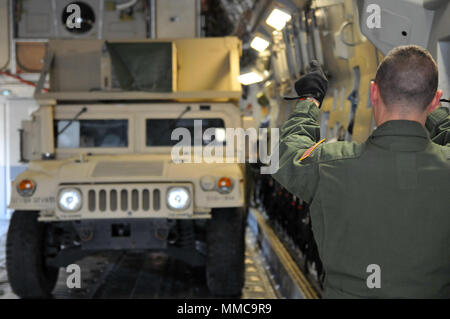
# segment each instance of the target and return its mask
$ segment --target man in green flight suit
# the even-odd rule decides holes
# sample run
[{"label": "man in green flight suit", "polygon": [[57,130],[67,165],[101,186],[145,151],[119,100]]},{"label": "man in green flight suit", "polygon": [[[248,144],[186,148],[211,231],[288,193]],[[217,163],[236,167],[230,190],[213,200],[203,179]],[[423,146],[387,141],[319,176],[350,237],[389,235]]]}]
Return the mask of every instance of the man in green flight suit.
[{"label": "man in green flight suit", "polygon": [[312,227],[326,275],[324,286],[324,298],[450,298],[450,120],[448,107],[439,107],[442,91],[438,90],[438,70],[435,62],[427,51],[417,46],[402,46],[393,50],[387,55],[378,68],[375,81],[371,83],[371,99],[377,128],[364,143],[342,142],[320,143],[319,110],[329,84],[317,62],[311,62],[310,71],[295,84],[299,101],[294,111],[281,128],[279,169],[273,176],[284,187],[310,204]]}]

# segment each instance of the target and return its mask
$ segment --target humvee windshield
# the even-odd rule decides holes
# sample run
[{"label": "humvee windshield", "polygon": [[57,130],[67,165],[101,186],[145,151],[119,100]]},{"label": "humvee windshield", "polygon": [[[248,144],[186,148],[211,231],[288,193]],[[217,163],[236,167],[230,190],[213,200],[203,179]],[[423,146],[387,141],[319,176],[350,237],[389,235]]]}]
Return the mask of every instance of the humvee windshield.
[{"label": "humvee windshield", "polygon": [[[191,145],[194,146],[194,128],[195,120],[201,120],[202,134],[208,129],[211,128],[215,129],[215,134],[213,139],[222,143],[225,135],[225,125],[223,119],[206,118],[202,119],[181,119],[174,121],[174,119],[146,119],[146,146],[148,147],[175,146],[180,140],[172,140],[171,137],[173,130],[177,128],[185,128],[190,131],[191,139]],[[202,138],[203,145],[208,144],[211,140]]]},{"label": "humvee windshield", "polygon": [[115,119],[113,120],[78,120],[74,121],[69,125],[70,121],[64,120],[59,120],[55,121],[55,142],[57,148],[113,148],[128,147],[128,119]]},{"label": "humvee windshield", "polygon": [[[71,122],[67,120],[56,120],[54,123],[55,140],[56,148],[66,149],[83,148],[126,148],[129,144],[129,124],[127,119],[99,120],[76,120]],[[190,132],[192,144],[194,146],[194,128],[195,120],[201,120],[202,134],[208,129],[214,128],[214,135],[209,139],[202,139],[203,146],[207,144],[213,139],[219,142],[225,142],[225,124],[223,119],[215,118],[191,119],[146,119],[146,147],[159,147],[172,146],[176,145],[180,140],[171,140],[173,130],[177,128],[185,128]]]}]

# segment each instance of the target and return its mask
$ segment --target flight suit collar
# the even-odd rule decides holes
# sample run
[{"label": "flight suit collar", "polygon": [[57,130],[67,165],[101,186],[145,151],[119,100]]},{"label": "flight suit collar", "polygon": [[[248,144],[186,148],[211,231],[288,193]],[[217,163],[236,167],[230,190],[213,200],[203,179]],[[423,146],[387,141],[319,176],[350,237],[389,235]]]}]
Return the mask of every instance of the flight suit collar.
[{"label": "flight suit collar", "polygon": [[369,141],[383,148],[400,151],[419,151],[424,149],[430,140],[429,135],[425,128],[419,123],[414,121],[400,120],[396,120],[390,121],[384,123],[377,128],[369,138]]}]

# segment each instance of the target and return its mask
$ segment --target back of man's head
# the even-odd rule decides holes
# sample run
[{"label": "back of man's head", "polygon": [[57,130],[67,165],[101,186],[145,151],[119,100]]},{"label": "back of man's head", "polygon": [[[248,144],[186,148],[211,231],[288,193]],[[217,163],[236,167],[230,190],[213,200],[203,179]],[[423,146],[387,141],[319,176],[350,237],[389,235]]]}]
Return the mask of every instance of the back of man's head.
[{"label": "back of man's head", "polygon": [[418,46],[412,45],[398,47],[389,52],[378,68],[375,81],[379,88],[381,96],[386,107],[389,111],[400,112],[424,112],[433,99],[436,93],[438,85],[438,71],[436,63],[428,51]]}]

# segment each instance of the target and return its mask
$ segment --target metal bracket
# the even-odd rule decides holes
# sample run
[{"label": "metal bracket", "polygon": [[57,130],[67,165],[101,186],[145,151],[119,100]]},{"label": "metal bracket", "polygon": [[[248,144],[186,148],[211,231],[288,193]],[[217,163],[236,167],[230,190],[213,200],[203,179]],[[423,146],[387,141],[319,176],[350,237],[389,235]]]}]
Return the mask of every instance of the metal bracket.
[{"label": "metal bracket", "polygon": [[37,99],[41,97],[43,88],[45,81],[46,76],[50,70],[51,67],[54,61],[54,53],[52,52],[47,52],[46,56],[44,60],[44,65],[40,75],[38,83],[37,82],[36,88],[34,94],[35,99]]}]

